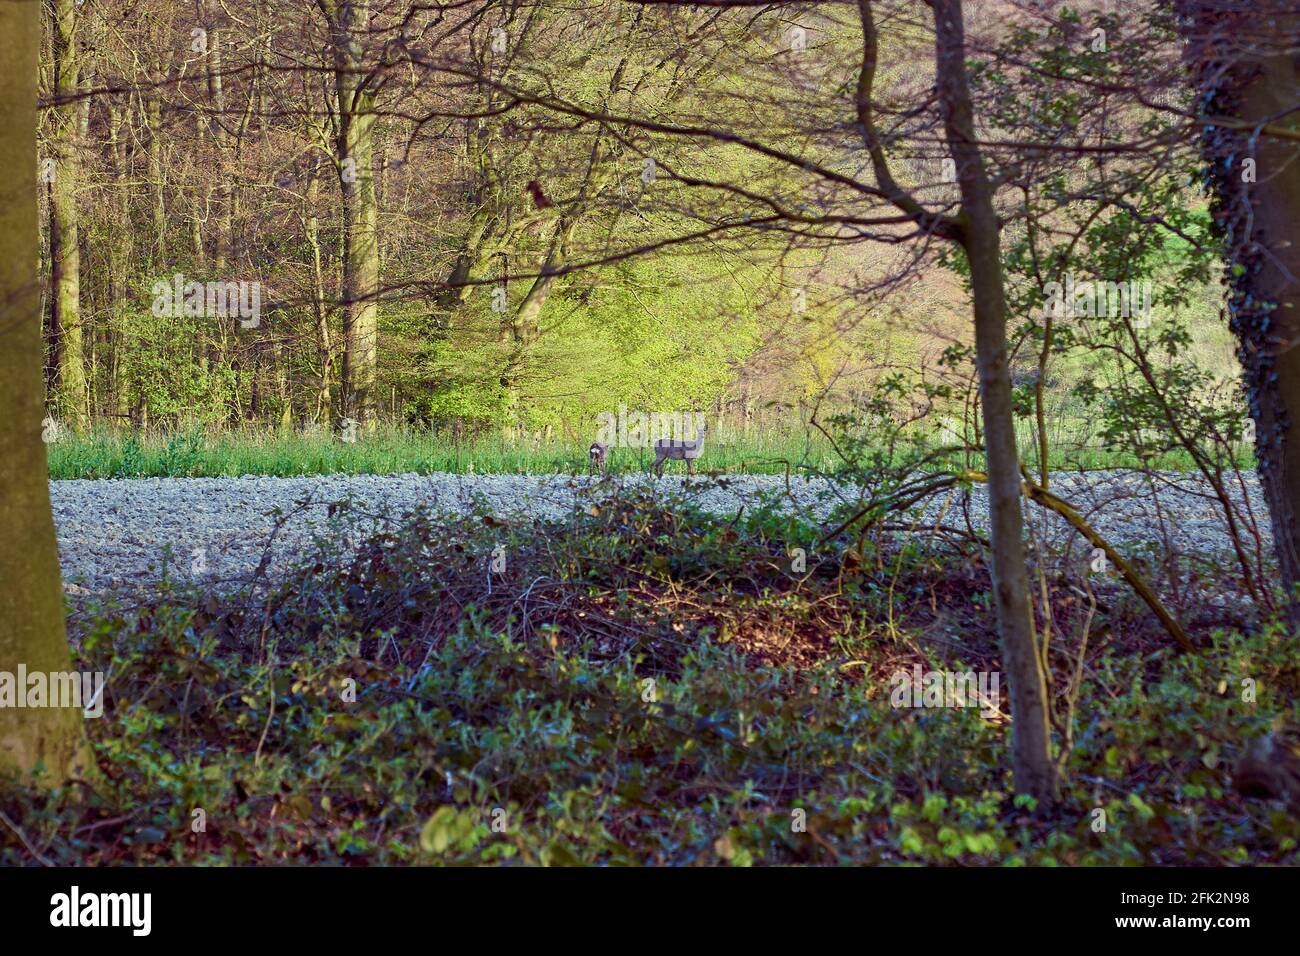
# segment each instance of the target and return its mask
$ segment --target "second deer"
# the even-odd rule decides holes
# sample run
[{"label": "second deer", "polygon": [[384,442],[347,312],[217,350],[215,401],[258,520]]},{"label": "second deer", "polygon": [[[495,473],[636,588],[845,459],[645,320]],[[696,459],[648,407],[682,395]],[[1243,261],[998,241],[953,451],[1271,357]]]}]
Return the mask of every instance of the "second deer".
[{"label": "second deer", "polygon": [[695,475],[695,462],[702,454],[707,425],[700,423],[694,440],[674,439],[659,439],[655,444],[656,459],[651,468],[657,477],[662,475],[663,464],[669,460],[685,460],[690,475]]}]

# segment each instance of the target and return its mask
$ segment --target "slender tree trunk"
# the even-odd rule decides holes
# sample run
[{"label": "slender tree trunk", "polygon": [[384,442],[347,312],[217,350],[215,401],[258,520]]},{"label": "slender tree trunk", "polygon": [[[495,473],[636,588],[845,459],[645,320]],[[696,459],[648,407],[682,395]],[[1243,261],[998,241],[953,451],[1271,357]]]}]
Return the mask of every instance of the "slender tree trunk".
[{"label": "slender tree trunk", "polygon": [[84,427],[88,417],[83,328],[80,309],[80,274],[79,227],[76,197],[78,170],[77,146],[81,112],[75,96],[79,90],[79,69],[77,53],[77,8],[75,0],[54,0],[49,9],[52,13],[52,91],[57,105],[52,110],[53,134],[50,139],[55,166],[50,188],[51,310],[51,328],[58,336],[59,407],[66,422],[77,430]]},{"label": "slender tree trunk", "polygon": [[261,413],[261,348],[255,343],[251,351],[252,356],[250,376],[250,386],[249,417],[253,422],[257,422]]},{"label": "slender tree trunk", "polygon": [[155,93],[151,92],[145,102],[145,119],[149,137],[147,151],[150,182],[153,193],[153,226],[155,234],[153,245],[156,264],[160,266],[166,260],[166,220],[165,187],[162,154],[161,123],[161,104]]},{"label": "slender tree trunk", "polygon": [[209,124],[217,172],[222,192],[220,213],[213,217],[218,231],[213,246],[213,262],[216,275],[224,278],[228,261],[233,260],[233,234],[235,210],[235,190],[234,179],[227,167],[227,151],[230,137],[226,127],[226,100],[223,69],[222,30],[214,26],[209,31],[207,64],[207,81],[210,105],[214,115]]},{"label": "slender tree trunk", "polygon": [[290,377],[291,361],[291,355],[289,343],[282,343],[278,346],[272,345],[278,360],[277,381],[278,395],[281,404],[279,428],[279,435],[290,435],[293,429],[292,390]]},{"label": "slender tree trunk", "polygon": [[1010,682],[1016,790],[1051,805],[1057,797],[1057,781],[1051,746],[1046,677],[1035,634],[1023,534],[1021,474],[1015,436],[1006,329],[1006,305],[1000,254],[1000,229],[993,203],[993,194],[975,133],[972,103],[967,85],[961,0],[933,0],[936,31],[936,69],[947,143],[956,167],[961,196],[962,242],[970,268],[981,403],[987,462],[993,582],[1003,661]]},{"label": "slender tree trunk", "polygon": [[110,98],[108,105],[109,149],[116,193],[116,215],[108,221],[109,297],[107,332],[110,357],[109,362],[108,388],[112,396],[112,412],[119,416],[124,410],[121,393],[120,370],[120,353],[124,343],[122,332],[125,308],[128,297],[127,285],[132,251],[132,227],[129,175],[123,131],[124,126],[129,120],[129,103],[126,111],[119,112]]},{"label": "slender tree trunk", "polygon": [[197,187],[192,192],[192,212],[190,218],[190,232],[191,248],[194,264],[202,270],[205,258],[205,251],[203,239],[202,222],[211,206],[211,187],[207,187],[202,198]]},{"label": "slender tree trunk", "polygon": [[321,243],[319,237],[319,222],[316,209],[319,191],[319,168],[315,164],[310,171],[304,202],[304,229],[312,254],[312,299],[320,367],[320,374],[318,380],[316,410],[312,419],[329,427],[332,421],[331,386],[333,353],[328,316],[325,301]]},{"label": "slender tree trunk", "polygon": [[[1256,454],[1261,484],[1268,504],[1281,579],[1288,591],[1292,624],[1300,629],[1300,441],[1292,432],[1300,421],[1300,225],[1300,142],[1300,122],[1294,112],[1300,72],[1294,53],[1300,24],[1294,5],[1269,2],[1232,3],[1185,0],[1177,4],[1187,41],[1187,58],[1201,88],[1204,110],[1202,146],[1214,193],[1213,216],[1223,235],[1228,268],[1230,326],[1237,339],[1251,414],[1256,425]],[[1267,22],[1271,43],[1256,29]]]},{"label": "slender tree trunk", "polygon": [[[0,529],[0,671],[15,675],[20,664],[30,672],[67,672],[70,668],[56,540],[49,497],[46,450],[41,438],[42,401],[40,287],[37,268],[38,220],[36,165],[36,86],[40,37],[39,6],[34,3],[0,3],[0,167],[8,171],[0,188]],[[43,783],[57,786],[89,770],[79,714],[75,709],[50,707],[26,708],[0,707],[0,773],[44,767]]]}]

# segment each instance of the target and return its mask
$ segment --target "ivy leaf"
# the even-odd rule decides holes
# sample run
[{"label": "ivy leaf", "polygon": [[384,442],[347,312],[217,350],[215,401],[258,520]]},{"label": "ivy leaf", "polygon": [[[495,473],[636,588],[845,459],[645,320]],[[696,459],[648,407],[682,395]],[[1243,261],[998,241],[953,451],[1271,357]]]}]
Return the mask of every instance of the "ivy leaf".
[{"label": "ivy leaf", "polygon": [[437,854],[443,853],[450,844],[453,837],[453,826],[457,814],[454,808],[449,806],[441,806],[433,815],[422,828],[419,839],[421,848],[426,852]]}]

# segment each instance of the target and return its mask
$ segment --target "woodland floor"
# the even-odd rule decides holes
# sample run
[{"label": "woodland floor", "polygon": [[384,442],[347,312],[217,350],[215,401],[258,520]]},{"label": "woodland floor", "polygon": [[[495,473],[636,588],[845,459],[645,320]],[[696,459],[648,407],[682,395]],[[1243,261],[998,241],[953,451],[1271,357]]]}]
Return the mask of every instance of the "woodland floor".
[{"label": "woodland floor", "polygon": [[[988,573],[979,552],[939,535],[822,539],[822,531],[774,508],[717,516],[661,485],[590,502],[557,521],[499,519],[483,506],[453,519],[420,512],[365,535],[351,519],[371,520],[366,509],[333,508],[345,545],[329,534],[256,585],[224,590],[180,578],[133,595],[73,596],[69,623],[77,668],[107,673],[104,716],[85,722],[102,777],[91,789],[53,794],[0,781],[0,863],[557,863],[697,865],[782,863],[1133,864],[1296,863],[1300,821],[1280,803],[1236,795],[1231,767],[1249,742],[1279,720],[1296,720],[1300,689],[1293,637],[1278,625],[1207,607],[1190,608],[1185,620],[1196,651],[1180,653],[1142,604],[1112,579],[1040,578],[1051,599],[1050,667],[1063,781],[1061,805],[1044,812],[1012,793],[1005,684],[998,709],[895,706],[892,679],[910,668],[996,673],[1000,668]],[[179,500],[173,521],[195,524],[196,507]],[[247,528],[247,514],[230,511],[228,528]],[[809,560],[799,571],[790,558],[801,548]]]}]

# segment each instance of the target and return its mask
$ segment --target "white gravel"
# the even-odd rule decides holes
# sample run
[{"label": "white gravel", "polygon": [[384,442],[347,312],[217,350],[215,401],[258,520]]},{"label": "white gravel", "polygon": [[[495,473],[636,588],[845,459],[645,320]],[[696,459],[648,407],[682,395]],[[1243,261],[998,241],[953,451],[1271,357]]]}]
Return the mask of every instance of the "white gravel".
[{"label": "white gravel", "polygon": [[[174,580],[212,582],[245,578],[258,567],[274,528],[273,508],[291,513],[306,498],[313,504],[290,518],[271,549],[270,573],[287,566],[310,546],[313,534],[327,532],[327,504],[347,499],[373,514],[396,518],[423,504],[436,511],[464,511],[479,499],[498,517],[565,517],[591,493],[609,493],[618,480],[594,490],[595,479],[571,476],[404,474],[376,476],[335,475],[288,478],[261,477],[104,480],[60,480],[50,484],[66,589],[73,594],[148,587],[167,572]],[[1051,490],[1075,505],[1110,541],[1129,547],[1167,539],[1178,551],[1209,556],[1225,553],[1230,547],[1221,511],[1202,479],[1176,475],[1158,475],[1159,498],[1153,497],[1147,478],[1131,472],[1095,472],[1084,475],[1057,475]],[[789,496],[782,476],[730,476],[720,480],[666,476],[653,486],[672,493],[683,490],[714,513],[733,515],[742,505],[753,506],[766,494],[783,495],[784,507],[793,507],[814,520],[825,521],[836,502],[855,498],[855,491],[818,480],[792,479]],[[1253,509],[1267,549],[1268,518],[1254,476],[1245,476],[1246,495],[1234,486],[1235,503],[1242,513]],[[925,521],[961,526],[965,519],[940,497],[916,512],[919,534],[925,534]],[[1032,504],[1026,507],[1037,529],[1058,544],[1078,537]],[[984,490],[974,488],[969,509],[977,530],[983,524]],[[621,478],[623,484],[654,483],[647,475]]]}]

